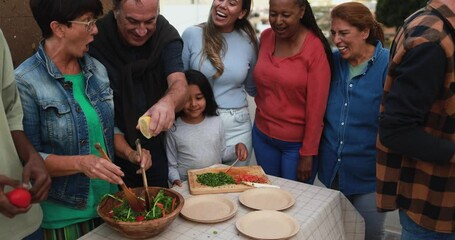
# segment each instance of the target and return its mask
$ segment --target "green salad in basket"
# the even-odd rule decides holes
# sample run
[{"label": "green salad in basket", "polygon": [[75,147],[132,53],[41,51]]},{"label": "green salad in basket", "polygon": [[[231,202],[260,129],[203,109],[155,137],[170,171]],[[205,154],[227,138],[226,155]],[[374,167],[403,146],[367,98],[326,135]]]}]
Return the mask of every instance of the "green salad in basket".
[{"label": "green salad in basket", "polygon": [[174,211],[176,203],[176,198],[171,197],[164,195],[164,191],[160,190],[157,195],[153,199],[150,205],[150,209],[146,209],[146,211],[142,212],[137,212],[131,209],[126,199],[121,199],[111,194],[107,194],[103,197],[110,197],[122,203],[120,206],[114,208],[109,212],[109,216],[118,221],[129,222],[135,222],[155,219],[159,218],[164,217],[168,214]]}]

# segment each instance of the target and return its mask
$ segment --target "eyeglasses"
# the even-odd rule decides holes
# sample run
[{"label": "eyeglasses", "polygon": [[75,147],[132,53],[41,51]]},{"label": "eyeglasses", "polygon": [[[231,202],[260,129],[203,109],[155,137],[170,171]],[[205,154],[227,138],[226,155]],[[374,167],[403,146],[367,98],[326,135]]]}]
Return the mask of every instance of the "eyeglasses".
[{"label": "eyeglasses", "polygon": [[70,23],[80,24],[85,25],[86,31],[89,32],[91,31],[96,24],[97,19],[94,19],[86,22],[82,21],[67,21]]}]

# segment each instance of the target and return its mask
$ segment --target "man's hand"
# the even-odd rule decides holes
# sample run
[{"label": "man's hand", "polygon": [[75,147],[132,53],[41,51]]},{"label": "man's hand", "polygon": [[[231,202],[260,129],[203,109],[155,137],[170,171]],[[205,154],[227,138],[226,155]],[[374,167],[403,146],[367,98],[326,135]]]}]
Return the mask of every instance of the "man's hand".
[{"label": "man's hand", "polygon": [[22,187],[26,187],[18,181],[10,178],[3,175],[0,175],[0,213],[10,218],[12,218],[18,214],[26,213],[31,207],[31,204],[29,207],[25,208],[19,208],[11,204],[7,198],[6,195],[4,188],[6,185],[10,186],[14,188]]},{"label": "man's hand", "polygon": [[43,160],[41,156],[36,150],[30,142],[23,131],[12,131],[11,134],[18,154],[24,166],[22,174],[22,179],[23,183],[27,185],[26,187],[28,188],[28,184],[32,181],[33,185],[30,191],[32,198],[32,202],[36,203],[47,199],[48,194],[51,184],[51,179]]},{"label": "man's hand", "polygon": [[27,184],[32,180],[33,184],[32,188],[29,190],[32,195],[32,202],[35,203],[40,202],[47,199],[48,193],[51,186],[51,179],[47,171],[43,162],[42,158],[38,155],[36,155],[40,157],[37,157],[29,160],[25,165],[23,171],[23,182]]},{"label": "man's hand", "polygon": [[[175,72],[167,75],[167,80],[169,88],[168,89],[165,96],[164,96],[154,105],[143,114],[151,117],[151,121],[149,127],[150,133],[154,136],[156,136],[163,131],[167,131],[173,126],[175,118],[175,112],[182,109],[188,97],[188,88],[187,81],[183,72]],[[135,128],[139,129],[138,124]]]},{"label": "man's hand", "polygon": [[[150,108],[144,115],[150,116],[149,132],[150,132],[152,136],[156,136],[163,131],[167,131],[173,126],[175,118],[175,106],[172,101],[168,101],[168,100],[163,98]],[[137,125],[136,128],[139,129],[139,125]]]},{"label": "man's hand", "polygon": [[[141,151],[142,152],[141,157],[139,156],[138,152],[132,149],[128,155],[128,160],[134,164],[141,166],[139,167],[144,167],[145,170],[148,170],[152,165],[152,157],[150,151],[144,148],[142,148]],[[142,173],[141,169],[140,169],[136,171],[137,174],[141,174]]]}]

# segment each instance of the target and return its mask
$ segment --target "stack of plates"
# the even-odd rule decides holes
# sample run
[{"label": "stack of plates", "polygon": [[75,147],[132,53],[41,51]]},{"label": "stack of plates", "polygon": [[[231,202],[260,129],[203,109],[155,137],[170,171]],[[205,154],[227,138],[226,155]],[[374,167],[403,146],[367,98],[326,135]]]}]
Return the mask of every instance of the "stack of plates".
[{"label": "stack of plates", "polygon": [[204,223],[215,223],[224,221],[231,218],[237,213],[238,207],[232,200],[220,195],[198,195],[200,196],[195,196],[185,199],[185,203],[181,211],[181,215],[185,218],[192,221]]}]

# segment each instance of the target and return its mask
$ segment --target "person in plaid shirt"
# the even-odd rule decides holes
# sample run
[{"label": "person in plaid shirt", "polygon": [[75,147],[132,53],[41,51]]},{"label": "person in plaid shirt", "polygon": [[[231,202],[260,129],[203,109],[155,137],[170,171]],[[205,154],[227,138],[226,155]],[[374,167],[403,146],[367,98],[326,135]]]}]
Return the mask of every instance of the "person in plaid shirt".
[{"label": "person in plaid shirt", "polygon": [[402,228],[402,239],[455,239],[455,70],[454,54],[455,24],[455,0],[432,0],[423,8],[407,18],[395,37],[391,50],[391,59],[384,89],[383,101],[381,105],[379,136],[377,144],[377,206],[380,211],[399,209],[400,221]]}]

